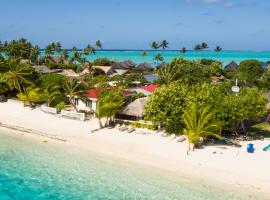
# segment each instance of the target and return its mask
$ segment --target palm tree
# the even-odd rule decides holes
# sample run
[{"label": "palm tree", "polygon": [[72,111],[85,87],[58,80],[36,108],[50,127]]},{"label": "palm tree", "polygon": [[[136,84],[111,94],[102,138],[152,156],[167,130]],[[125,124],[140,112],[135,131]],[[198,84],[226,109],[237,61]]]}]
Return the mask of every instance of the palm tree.
[{"label": "palm tree", "polygon": [[82,86],[75,80],[68,80],[64,86],[63,87],[65,95],[69,98],[69,101],[72,106],[75,110],[77,113],[78,111],[78,110],[75,104],[75,98],[83,92],[80,88]]},{"label": "palm tree", "polygon": [[56,42],[55,47],[55,51],[59,53],[62,51],[62,46],[60,42]]},{"label": "palm tree", "polygon": [[158,72],[158,79],[160,83],[168,85],[169,84],[178,79],[179,71],[180,73],[180,68],[178,66],[169,64],[165,64]]},{"label": "palm tree", "polygon": [[38,45],[34,46],[31,50],[30,55],[30,59],[29,57],[30,62],[32,62],[36,64],[38,63],[38,58],[40,54],[40,47]]},{"label": "palm tree", "polygon": [[46,46],[45,49],[45,53],[47,57],[51,56],[52,54],[52,50],[53,52],[52,46],[50,44]]},{"label": "palm tree", "polygon": [[68,60],[69,59],[69,55],[67,49],[64,49],[62,52],[62,57],[65,59],[63,60]]},{"label": "palm tree", "polygon": [[147,51],[143,51],[141,55],[142,55],[143,59],[148,55]]},{"label": "palm tree", "polygon": [[209,48],[208,44],[204,42],[201,44],[202,49],[206,49]]},{"label": "palm tree", "polygon": [[219,52],[223,50],[222,49],[220,46],[217,46],[214,50],[215,52]]},{"label": "palm tree", "polygon": [[102,49],[102,44],[100,40],[97,40],[96,43],[96,48],[98,49]]},{"label": "palm tree", "polygon": [[163,50],[167,49],[169,44],[166,40],[162,40],[160,44],[160,46]]},{"label": "palm tree", "polygon": [[214,121],[214,118],[213,113],[209,112],[209,108],[205,107],[199,109],[196,104],[193,103],[190,110],[185,111],[183,116],[183,120],[185,127],[183,133],[187,136],[189,143],[189,149],[187,150],[190,150],[192,145],[192,150],[194,150],[194,147],[198,146],[201,140],[210,136],[216,137],[217,138],[221,138],[220,134],[217,133],[221,128],[218,122]]},{"label": "palm tree", "polygon": [[17,96],[20,100],[24,102],[24,106],[28,106],[28,104],[31,108],[34,107],[33,102],[37,102],[41,100],[39,93],[39,88],[34,88],[31,86],[30,86],[25,89],[24,90],[24,91],[19,93],[18,95],[17,93]]},{"label": "palm tree", "polygon": [[184,54],[187,52],[187,49],[184,47],[179,51]]},{"label": "palm tree", "polygon": [[155,50],[159,49],[159,44],[155,41],[153,41],[151,45],[151,47],[154,51]]},{"label": "palm tree", "polygon": [[60,91],[60,86],[56,85],[53,84],[55,83],[51,83],[51,84],[47,86],[47,87],[42,90],[40,95],[42,100],[45,101],[46,101],[47,106],[50,107],[51,105],[54,101],[62,96],[62,93]]},{"label": "palm tree", "polygon": [[157,53],[154,57],[153,59],[156,63],[157,65],[159,62],[163,62],[164,60],[164,58],[162,54],[161,53]]},{"label": "palm tree", "polygon": [[21,84],[28,84],[32,82],[29,79],[32,73],[31,72],[30,68],[27,64],[21,63],[19,59],[10,59],[6,62],[7,66],[7,70],[8,69],[3,75],[5,81],[10,87],[14,87],[16,89],[21,93],[23,93]]},{"label": "palm tree", "polygon": [[94,46],[93,48],[89,43],[83,50],[83,52],[85,55],[89,55],[97,53],[95,51],[95,50]]},{"label": "palm tree", "polygon": [[204,48],[200,45],[202,44],[196,44],[193,49],[196,51],[201,50]]}]

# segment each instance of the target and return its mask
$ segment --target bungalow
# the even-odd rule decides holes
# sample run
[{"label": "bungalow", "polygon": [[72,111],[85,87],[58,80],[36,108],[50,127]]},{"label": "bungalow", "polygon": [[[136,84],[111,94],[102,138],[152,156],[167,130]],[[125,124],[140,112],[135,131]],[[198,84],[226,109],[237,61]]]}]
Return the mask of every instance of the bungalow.
[{"label": "bungalow", "polygon": [[145,63],[142,63],[138,65],[133,69],[140,72],[150,72],[154,71],[154,69],[149,63],[143,62]]},{"label": "bungalow", "polygon": [[237,63],[233,61],[232,62],[225,66],[224,69],[225,71],[229,72],[233,72],[237,71],[238,67],[239,67]]},{"label": "bungalow", "polygon": [[[81,110],[89,112],[94,111],[98,110],[97,109],[98,100],[99,100],[102,90],[99,88],[92,88],[88,90],[87,90],[83,96],[84,97],[79,97],[75,98],[75,104],[78,110]],[[123,95],[130,97],[135,94],[133,91],[125,89],[124,91],[123,89]],[[117,90],[117,87],[111,87],[112,90]]]},{"label": "bungalow", "polygon": [[115,73],[114,68],[113,70],[112,66],[92,66],[92,69],[95,69],[93,70],[97,69],[102,71],[107,75],[109,76]]}]

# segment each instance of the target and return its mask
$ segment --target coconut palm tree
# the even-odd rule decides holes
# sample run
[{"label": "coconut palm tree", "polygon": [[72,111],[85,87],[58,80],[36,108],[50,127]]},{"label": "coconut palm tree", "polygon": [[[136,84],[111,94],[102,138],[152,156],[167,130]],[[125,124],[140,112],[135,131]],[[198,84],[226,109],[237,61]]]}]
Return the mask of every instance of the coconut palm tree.
[{"label": "coconut palm tree", "polygon": [[68,60],[69,59],[69,55],[67,49],[64,49],[62,52],[62,57],[65,59],[63,60]]},{"label": "coconut palm tree", "polygon": [[188,50],[184,47],[179,51],[183,54],[185,54],[187,51]]},{"label": "coconut palm tree", "polygon": [[185,111],[183,117],[183,121],[185,126],[184,130],[184,134],[187,136],[189,143],[189,151],[190,149],[194,150],[194,147],[199,146],[200,141],[204,139],[205,138],[212,136],[212,137],[221,138],[220,134],[218,132],[220,131],[221,127],[219,123],[215,121],[214,120],[213,112],[212,114],[207,107],[204,107],[199,109],[196,104],[193,103],[191,106],[191,109]]},{"label": "coconut palm tree", "polygon": [[56,42],[55,47],[55,51],[59,53],[62,51],[62,46],[60,42]]},{"label": "coconut palm tree", "polygon": [[155,41],[153,41],[151,45],[151,47],[154,51],[155,50],[159,49],[159,44]]},{"label": "coconut palm tree", "polygon": [[215,52],[219,52],[223,50],[222,49],[220,46],[217,46],[214,50]]},{"label": "coconut palm tree", "polygon": [[160,83],[168,85],[169,84],[178,79],[179,71],[180,73],[180,68],[178,66],[169,64],[165,64],[159,71],[158,69],[158,79]]},{"label": "coconut palm tree", "polygon": [[162,54],[161,53],[157,53],[154,57],[153,59],[156,64],[160,63],[158,62],[163,62],[164,60],[164,58]]},{"label": "coconut palm tree", "polygon": [[53,49],[52,48],[51,44],[50,44],[46,46],[45,49],[45,53],[47,57],[50,57],[52,54]]},{"label": "coconut palm tree", "polygon": [[79,83],[75,80],[68,80],[63,87],[64,90],[64,94],[69,98],[69,101],[72,106],[75,110],[77,113],[78,111],[78,110],[75,104],[75,98],[83,92],[80,87],[81,87],[81,84]]},{"label": "coconut palm tree", "polygon": [[31,49],[30,56],[30,58],[29,59],[31,63],[37,64],[38,62],[38,58],[40,54],[40,47],[37,45],[35,46]]},{"label": "coconut palm tree", "polygon": [[141,55],[142,55],[144,61],[144,58],[148,55],[147,51],[143,51]]},{"label": "coconut palm tree", "polygon": [[160,47],[164,50],[168,48],[169,42],[168,44],[167,40],[162,40],[160,44]]},{"label": "coconut palm tree", "polygon": [[42,100],[46,102],[47,106],[50,107],[53,102],[57,99],[61,97],[62,97],[62,93],[60,91],[60,86],[56,85],[53,84],[55,83],[52,83],[49,85],[41,91],[40,96]]},{"label": "coconut palm tree", "polygon": [[208,44],[204,42],[201,44],[202,49],[206,49],[209,48]]},{"label": "coconut palm tree", "polygon": [[27,64],[21,63],[19,59],[9,59],[8,61],[7,59],[6,66],[7,70],[4,74],[3,72],[3,78],[6,83],[11,87],[13,87],[19,91],[21,93],[23,93],[22,86],[21,84],[28,84],[32,82],[29,80],[32,73],[31,69]]},{"label": "coconut palm tree", "polygon": [[102,42],[99,40],[97,40],[96,43],[96,48],[98,49],[102,49]]},{"label": "coconut palm tree", "polygon": [[193,49],[196,51],[201,50],[204,48],[200,45],[202,44],[196,44]]},{"label": "coconut palm tree", "polygon": [[30,106],[31,108],[34,107],[33,103],[36,102],[40,101],[41,99],[39,92],[40,91],[39,88],[34,88],[31,86],[30,86],[25,89],[24,88],[22,93],[21,91],[17,96],[20,100],[24,102],[24,106]]}]

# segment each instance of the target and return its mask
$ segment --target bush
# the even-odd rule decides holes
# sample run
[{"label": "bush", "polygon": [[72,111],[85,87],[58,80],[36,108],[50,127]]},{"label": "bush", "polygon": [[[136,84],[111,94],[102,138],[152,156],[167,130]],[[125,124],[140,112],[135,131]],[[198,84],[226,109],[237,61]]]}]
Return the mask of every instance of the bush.
[{"label": "bush", "polygon": [[109,59],[105,58],[99,58],[95,60],[94,59],[93,65],[96,66],[112,66],[115,62]]},{"label": "bush", "polygon": [[62,102],[58,103],[55,107],[57,110],[57,112],[61,112],[62,109],[65,108],[65,102]]}]

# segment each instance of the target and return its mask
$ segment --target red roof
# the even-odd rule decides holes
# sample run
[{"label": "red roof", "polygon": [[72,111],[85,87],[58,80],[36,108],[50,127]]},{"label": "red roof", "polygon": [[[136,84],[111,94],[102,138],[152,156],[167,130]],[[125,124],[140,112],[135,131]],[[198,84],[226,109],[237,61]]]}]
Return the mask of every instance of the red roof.
[{"label": "red roof", "polygon": [[[100,97],[102,90],[99,88],[92,88],[88,90],[87,90],[85,94],[86,97],[94,99],[98,99]],[[128,95],[134,94],[134,92],[129,90],[125,90],[127,89],[123,90],[123,95],[129,96]],[[111,87],[112,90],[116,90],[119,88],[115,87]]]},{"label": "red roof", "polygon": [[150,84],[152,85],[141,86],[140,88],[149,92],[153,92],[160,86],[157,84]]}]

